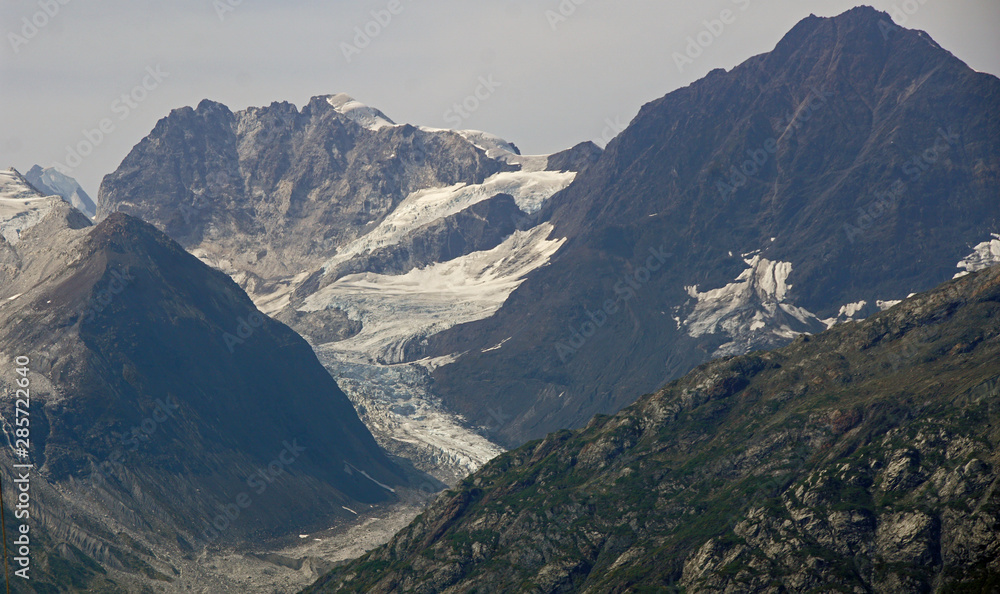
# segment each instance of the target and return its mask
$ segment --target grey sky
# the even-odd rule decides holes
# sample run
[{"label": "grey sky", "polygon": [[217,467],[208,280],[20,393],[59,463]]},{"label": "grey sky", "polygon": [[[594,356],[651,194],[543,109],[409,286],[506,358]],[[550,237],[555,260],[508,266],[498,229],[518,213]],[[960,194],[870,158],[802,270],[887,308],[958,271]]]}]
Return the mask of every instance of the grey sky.
[{"label": "grey sky", "polygon": [[[796,22],[809,15],[832,16],[856,5],[849,0],[711,0],[707,1],[595,0],[493,0],[381,0],[354,2],[307,0],[4,0],[0,10],[0,164],[25,170],[36,162],[45,166],[67,162],[67,146],[88,142],[83,130],[99,129],[104,119],[106,133],[89,133],[96,147],[71,172],[95,198],[102,175],[113,171],[131,148],[169,111],[210,97],[235,109],[287,100],[301,107],[311,96],[343,92],[380,109],[397,122],[452,128],[457,116],[448,109],[476,91],[481,77],[499,84],[460,125],[497,134],[517,144],[524,153],[549,153],[589,139],[603,143],[602,137],[630,120],[642,104],[696,80],[715,67],[731,68],[753,55],[768,51]],[[995,0],[887,0],[868,3],[884,11],[910,9],[904,26],[926,30],[935,40],[977,70],[1000,74],[1000,3]],[[725,9],[733,10],[730,22],[693,63],[679,70],[673,56]],[[355,44],[356,26],[378,34],[347,60],[342,43]],[[385,23],[389,8],[397,11],[385,25],[370,24],[375,10]],[[43,25],[28,39],[23,18]],[[566,18],[552,24],[562,5]],[[160,68],[158,79],[147,73]]]}]

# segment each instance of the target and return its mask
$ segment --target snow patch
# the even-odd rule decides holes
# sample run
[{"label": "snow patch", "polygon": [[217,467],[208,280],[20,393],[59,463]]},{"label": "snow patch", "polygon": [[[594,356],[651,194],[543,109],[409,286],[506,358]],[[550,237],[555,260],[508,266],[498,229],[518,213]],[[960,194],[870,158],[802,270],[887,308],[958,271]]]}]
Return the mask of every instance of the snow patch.
[{"label": "snow patch", "polygon": [[982,242],[975,247],[972,253],[958,263],[957,267],[964,270],[954,275],[954,278],[958,278],[974,272],[988,268],[996,264],[1000,264],[1000,234],[991,234],[993,239]]},{"label": "snow patch", "polygon": [[862,300],[855,303],[847,304],[841,307],[839,311],[839,316],[848,318],[852,318],[866,307],[868,301]]},{"label": "snow patch", "polygon": [[370,130],[376,131],[386,127],[392,127],[398,125],[379,110],[359,102],[349,95],[341,93],[327,97],[327,101],[335,110],[364,127]]},{"label": "snow patch", "polygon": [[508,337],[496,345],[492,347],[485,349],[481,350],[481,353],[485,353],[499,350],[505,343],[509,341],[513,337]]},{"label": "snow patch", "polygon": [[20,173],[12,168],[6,171],[0,171],[0,233],[7,242],[12,245],[19,243],[22,233],[41,222],[44,218],[62,198],[43,195],[30,185]]},{"label": "snow patch", "polygon": [[902,302],[904,300],[889,300],[885,301],[881,300],[877,300],[876,305],[880,311],[885,311],[889,309]]},{"label": "snow patch", "polygon": [[413,362],[414,365],[418,365],[424,367],[427,371],[432,372],[436,369],[454,363],[458,357],[454,355],[447,355],[433,358],[425,358]]},{"label": "snow patch", "polygon": [[744,260],[749,267],[732,282],[721,288],[700,292],[697,286],[684,287],[695,304],[683,322],[690,337],[699,337],[712,334],[724,334],[733,340],[718,348],[713,356],[722,356],[742,353],[753,349],[774,346],[799,334],[822,330],[824,326],[813,313],[788,301],[791,285],[787,282],[792,269],[791,263],[772,261],[757,255]]},{"label": "snow patch", "polygon": [[60,196],[90,219],[93,220],[96,215],[96,205],[75,179],[63,173],[56,168],[52,167],[44,169],[36,165],[28,173],[24,178],[41,191],[48,192]]}]

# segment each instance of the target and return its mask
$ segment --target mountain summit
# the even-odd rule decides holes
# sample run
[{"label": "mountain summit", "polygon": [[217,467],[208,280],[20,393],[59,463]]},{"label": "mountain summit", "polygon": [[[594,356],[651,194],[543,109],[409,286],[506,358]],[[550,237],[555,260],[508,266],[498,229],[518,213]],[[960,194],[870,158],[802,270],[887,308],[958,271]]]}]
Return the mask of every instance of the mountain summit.
[{"label": "mountain summit", "polygon": [[510,447],[558,429],[583,425],[596,413],[612,412],[709,358],[782,345],[798,333],[877,312],[915,292],[929,289],[955,275],[957,263],[967,262],[1000,231],[1000,79],[973,71],[924,33],[895,26],[887,14],[863,6],[832,18],[808,17],[796,25],[770,52],[756,56],[729,71],[715,70],[702,79],[646,105],[598,159],[546,205],[542,214],[554,227],[552,237],[567,240],[547,267],[534,271],[493,317],[448,330],[431,338],[424,356],[462,355],[435,371],[436,387],[448,405]]}]

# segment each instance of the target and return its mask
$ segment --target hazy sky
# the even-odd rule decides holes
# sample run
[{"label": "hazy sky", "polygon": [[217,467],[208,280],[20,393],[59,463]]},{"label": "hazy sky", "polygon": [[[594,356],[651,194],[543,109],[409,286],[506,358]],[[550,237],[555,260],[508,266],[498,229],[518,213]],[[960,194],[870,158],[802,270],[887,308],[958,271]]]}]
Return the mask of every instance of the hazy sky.
[{"label": "hazy sky", "polygon": [[[713,68],[731,68],[753,55],[768,51],[797,22],[811,13],[831,17],[856,5],[848,0],[541,0],[383,0],[348,2],[336,0],[4,0],[0,8],[0,26],[5,38],[0,54],[0,167],[13,166],[24,171],[36,163],[46,166],[68,162],[67,145],[84,149],[72,173],[95,199],[102,176],[114,170],[130,149],[170,110],[211,98],[236,109],[286,100],[302,106],[311,96],[344,92],[380,109],[397,122],[488,130],[517,144],[524,153],[549,153],[588,139],[602,143],[635,115],[642,104],[698,79]],[[882,10],[906,17],[904,26],[928,31],[935,40],[977,70],[1000,74],[1000,3],[996,0],[889,0],[870,3]],[[674,57],[728,8],[730,23],[700,38],[711,41],[694,62],[679,69]],[[452,105],[464,102],[476,110],[457,112]]]}]

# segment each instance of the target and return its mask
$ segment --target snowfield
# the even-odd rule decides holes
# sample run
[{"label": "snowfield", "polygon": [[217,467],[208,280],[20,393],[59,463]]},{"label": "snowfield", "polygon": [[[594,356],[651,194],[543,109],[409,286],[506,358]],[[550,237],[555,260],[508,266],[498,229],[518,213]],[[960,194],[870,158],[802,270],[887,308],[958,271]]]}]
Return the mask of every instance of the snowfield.
[{"label": "snowfield", "polygon": [[379,110],[364,104],[345,94],[341,93],[327,97],[327,101],[335,110],[366,128],[370,130],[376,131],[386,127],[398,126],[383,113]]},{"label": "snowfield", "polygon": [[458,213],[478,203],[502,193],[511,195],[521,210],[529,214],[536,212],[547,199],[570,184],[576,176],[573,172],[527,172],[519,171],[498,173],[485,180],[482,184],[458,184],[451,186],[417,191],[407,197],[373,230],[342,248],[323,266],[328,270],[357,256],[365,254],[380,248],[398,244],[409,234],[420,227],[435,221]]},{"label": "snowfield", "polygon": [[368,273],[346,276],[307,298],[301,310],[309,312],[338,307],[352,319],[361,321],[364,327],[359,334],[349,339],[325,346],[356,362],[397,363],[404,361],[406,345],[460,324],[486,318],[496,312],[530,272],[546,264],[564,243],[564,239],[547,240],[553,225],[546,223],[527,231],[517,231],[495,249],[475,253],[396,276]]}]

